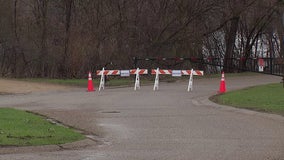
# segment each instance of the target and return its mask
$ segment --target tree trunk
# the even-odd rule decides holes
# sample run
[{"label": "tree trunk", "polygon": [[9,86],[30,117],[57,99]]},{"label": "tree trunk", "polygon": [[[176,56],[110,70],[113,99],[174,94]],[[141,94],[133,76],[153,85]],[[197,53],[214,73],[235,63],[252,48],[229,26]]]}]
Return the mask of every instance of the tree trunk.
[{"label": "tree trunk", "polygon": [[42,27],[41,40],[41,46],[40,65],[41,69],[40,73],[41,77],[43,77],[47,76],[47,58],[48,54],[47,47],[47,9],[48,1],[46,0],[47,1],[42,1],[40,6],[41,8],[41,17],[42,15],[41,22]]},{"label": "tree trunk", "polygon": [[72,7],[73,0],[66,0],[65,3],[65,34],[64,51],[62,63],[60,69],[61,67],[61,75],[65,78],[69,77],[68,76],[69,69],[68,60],[69,45],[70,37],[70,27],[71,23]]},{"label": "tree trunk", "polygon": [[240,18],[238,17],[236,17],[232,19],[229,31],[230,32],[226,33],[226,49],[224,61],[224,66],[223,70],[226,72],[233,72],[233,60],[234,48],[236,36],[238,28],[239,20]]}]

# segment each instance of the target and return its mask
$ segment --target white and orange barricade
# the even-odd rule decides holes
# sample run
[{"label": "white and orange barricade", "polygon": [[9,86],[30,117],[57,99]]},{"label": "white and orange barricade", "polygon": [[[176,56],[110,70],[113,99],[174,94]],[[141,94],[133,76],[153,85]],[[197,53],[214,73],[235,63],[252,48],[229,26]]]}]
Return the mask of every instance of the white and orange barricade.
[{"label": "white and orange barricade", "polygon": [[141,69],[137,68],[137,69],[132,69],[130,70],[130,74],[135,74],[136,75],[137,74],[137,70],[139,69],[138,73],[139,75],[144,74],[148,74],[148,69]]},{"label": "white and orange barricade", "polygon": [[199,70],[195,70],[191,69],[192,70],[184,70],[180,71],[182,72],[182,75],[190,75],[189,81],[187,89],[188,92],[193,90],[193,78],[194,74],[196,76],[202,76],[204,75],[204,71]]},{"label": "white and orange barricade", "polygon": [[131,75],[134,75],[135,73],[135,81],[134,90],[140,89],[140,75],[147,74],[148,74],[148,69],[142,69],[136,68],[138,69],[130,69],[129,71]]},{"label": "white and orange barricade", "polygon": [[159,77],[160,73],[162,75],[172,75],[172,70],[165,69],[161,69],[157,68],[158,69],[152,69],[151,73],[152,75],[156,75],[155,78],[154,86],[153,89],[154,91],[159,89]]},{"label": "white and orange barricade", "polygon": [[204,72],[199,70],[195,70],[191,69],[193,70],[184,70],[180,71],[182,72],[182,75],[191,75],[191,72],[193,75],[202,76],[204,75]]},{"label": "white and orange barricade", "polygon": [[192,70],[182,70],[182,75],[190,75],[188,86],[187,90],[188,92],[193,90],[193,78],[194,74],[196,76],[203,76],[204,74],[204,72],[200,70],[196,70],[190,69]]},{"label": "white and orange barricade", "polygon": [[102,76],[101,77],[99,88],[99,91],[105,87],[105,76],[107,75],[109,76],[114,75],[120,75],[122,77],[129,77],[131,75],[136,75],[135,82],[134,90],[140,89],[140,79],[139,75],[144,74],[148,74],[148,70],[146,69],[142,69],[136,68],[138,69],[122,70],[105,70],[104,68],[101,70],[97,70],[97,72],[96,72],[98,76]]},{"label": "white and orange barricade", "polygon": [[103,70],[97,70],[97,75],[120,75],[120,70],[104,70],[104,67]]},{"label": "white and orange barricade", "polygon": [[104,91],[105,85],[105,76],[108,75],[120,75],[120,70],[105,70],[104,68],[101,70],[97,70],[97,75],[100,75],[101,76],[99,88],[99,90],[100,92],[102,88]]},{"label": "white and orange barricade", "polygon": [[156,70],[154,69],[152,69],[151,74],[154,75],[159,74],[166,75],[164,74],[168,75],[171,75],[172,74],[172,70],[165,69],[161,69],[157,68]]},{"label": "white and orange barricade", "polygon": [[148,69],[142,69],[136,68],[138,69],[130,69],[129,71],[131,75],[135,75],[135,81],[134,90],[140,89],[140,75],[147,74],[148,74]]},{"label": "white and orange barricade", "polygon": [[192,91],[193,85],[193,77],[194,75],[199,76],[203,76],[204,74],[204,72],[200,70],[192,70],[194,69],[188,70],[174,70],[162,69],[156,68],[158,69],[152,69],[151,73],[152,75],[156,75],[154,85],[153,91],[154,89],[154,91],[159,89],[159,75],[172,75],[174,77],[180,77],[186,75],[190,75],[189,82],[188,84],[187,91]]}]

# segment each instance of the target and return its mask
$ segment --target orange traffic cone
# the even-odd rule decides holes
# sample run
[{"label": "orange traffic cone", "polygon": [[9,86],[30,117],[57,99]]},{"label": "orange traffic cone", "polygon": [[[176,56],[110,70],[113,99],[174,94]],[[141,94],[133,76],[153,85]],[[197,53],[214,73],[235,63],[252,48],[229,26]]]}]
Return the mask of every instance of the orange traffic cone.
[{"label": "orange traffic cone", "polygon": [[220,86],[219,93],[225,93],[226,91],[226,86],[225,79],[224,72],[222,72],[222,77],[220,82]]},{"label": "orange traffic cone", "polygon": [[91,72],[89,72],[88,77],[88,90],[86,91],[90,92],[95,91],[92,80]]}]

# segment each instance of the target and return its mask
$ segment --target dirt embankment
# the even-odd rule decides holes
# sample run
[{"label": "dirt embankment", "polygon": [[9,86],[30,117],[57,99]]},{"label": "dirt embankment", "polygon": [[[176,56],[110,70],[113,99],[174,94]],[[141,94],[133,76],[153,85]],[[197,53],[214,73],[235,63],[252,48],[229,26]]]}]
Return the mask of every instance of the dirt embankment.
[{"label": "dirt embankment", "polygon": [[0,79],[0,94],[22,94],[34,92],[43,91],[60,90],[64,90],[68,88],[70,87],[58,85],[52,84],[43,83],[29,82],[20,81],[16,80],[4,79]]}]

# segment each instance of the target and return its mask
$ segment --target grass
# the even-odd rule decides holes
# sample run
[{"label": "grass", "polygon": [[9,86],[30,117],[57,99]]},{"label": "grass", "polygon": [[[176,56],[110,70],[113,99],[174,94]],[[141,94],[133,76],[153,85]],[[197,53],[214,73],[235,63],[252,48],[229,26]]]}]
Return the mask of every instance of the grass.
[{"label": "grass", "polygon": [[[48,83],[55,84],[66,85],[71,86],[86,87],[88,83],[88,80],[86,79],[55,79],[37,78],[31,78],[27,79],[20,79],[22,80],[32,82]],[[109,77],[105,85],[108,86],[121,86],[130,85],[134,84],[134,78],[123,78],[119,79],[117,78],[113,78],[109,79]],[[94,79],[93,78],[93,83],[97,86],[99,85],[100,81],[100,79],[98,78]],[[148,81],[146,80],[142,80],[141,79],[142,83]]]},{"label": "grass", "polygon": [[[122,77],[116,78],[118,77],[111,78],[109,76],[106,82],[106,86],[133,86],[135,82],[135,81],[134,77],[120,78]],[[148,80],[144,79],[141,77],[140,78],[141,83],[145,83],[149,82]],[[99,81],[96,83],[99,84]]]},{"label": "grass", "polygon": [[[47,83],[56,84],[72,86],[85,86],[83,87],[87,86],[88,81],[85,79],[57,79],[41,78],[27,78],[23,79],[19,79],[19,80],[32,82]],[[95,81],[94,83],[96,83]]]},{"label": "grass", "polygon": [[53,124],[42,117],[34,114],[19,110],[8,108],[0,108],[0,146],[34,146],[41,145],[62,144],[67,143],[84,139],[84,136],[76,132],[69,128]]},{"label": "grass", "polygon": [[284,91],[283,84],[279,83],[275,84],[273,84],[258,86],[248,88],[241,90],[236,91],[228,92],[224,94],[214,96],[210,98],[211,100],[220,104],[228,105],[240,108],[244,108],[259,111],[272,113],[279,114],[283,116],[284,116]]}]

